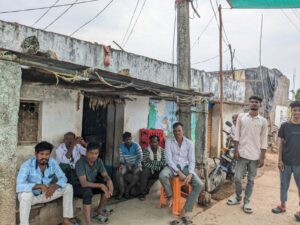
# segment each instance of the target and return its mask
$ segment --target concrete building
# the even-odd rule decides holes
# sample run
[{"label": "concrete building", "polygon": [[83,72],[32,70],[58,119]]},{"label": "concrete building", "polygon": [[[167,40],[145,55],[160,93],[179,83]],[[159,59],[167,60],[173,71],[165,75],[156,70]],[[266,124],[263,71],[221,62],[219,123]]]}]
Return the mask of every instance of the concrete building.
[{"label": "concrete building", "polygon": [[[192,69],[191,90],[185,90],[177,88],[177,70],[176,65],[118,50],[109,48],[109,55],[105,50],[105,46],[80,40],[66,36],[32,28],[18,24],[0,21],[0,75],[1,79],[0,88],[0,122],[3,128],[0,132],[1,143],[0,148],[1,157],[0,162],[0,213],[3,225],[12,225],[16,223],[15,213],[11,209],[16,208],[15,181],[16,172],[22,162],[33,154],[33,145],[42,140],[46,140],[57,146],[62,140],[64,133],[71,131],[89,140],[94,140],[105,143],[106,149],[104,159],[110,175],[114,177],[114,169],[118,163],[118,146],[121,141],[121,136],[124,131],[132,132],[135,140],[139,142],[139,129],[144,128],[159,128],[164,130],[167,136],[171,134],[171,126],[177,119],[177,103],[180,98],[192,107],[192,138],[196,144],[197,160],[208,146],[206,154],[217,155],[220,149],[219,98],[219,78],[217,74]],[[259,84],[251,78],[238,70],[234,76],[226,75],[224,82],[224,121],[231,120],[232,113],[243,112],[248,96],[252,94],[253,86]],[[289,83],[286,77],[277,75],[280,80],[274,95],[274,103],[283,106],[287,105]],[[33,36],[37,37],[38,43],[36,54],[29,54],[24,48],[30,48],[32,43],[23,44],[25,39]],[[38,214],[32,216],[32,224],[39,224],[40,215],[47,216],[41,208]],[[45,57],[49,55],[57,55],[53,58]],[[208,120],[203,120],[208,112]],[[203,129],[208,122],[208,129]]]}]

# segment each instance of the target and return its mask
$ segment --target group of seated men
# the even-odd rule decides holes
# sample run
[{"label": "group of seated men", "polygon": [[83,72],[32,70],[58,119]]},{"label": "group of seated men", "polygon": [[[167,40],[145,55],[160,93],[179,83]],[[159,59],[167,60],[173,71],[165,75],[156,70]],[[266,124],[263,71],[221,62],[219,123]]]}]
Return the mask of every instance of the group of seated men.
[{"label": "group of seated men", "polygon": [[[76,138],[75,133],[69,132],[64,135],[64,142],[56,149],[56,160],[50,157],[53,145],[45,141],[38,143],[35,147],[35,156],[27,160],[21,166],[17,178],[17,185],[16,189],[20,205],[20,225],[29,225],[29,215],[31,206],[40,203],[49,202],[59,197],[63,197],[63,225],[72,225],[77,224],[73,214],[73,196],[79,197],[83,199],[83,208],[86,225],[91,225],[91,217],[101,223],[107,223],[113,210],[106,205],[107,200],[113,195],[114,188],[113,183],[106,170],[103,161],[99,158],[100,150],[99,144],[93,142],[87,143],[81,138]],[[192,190],[182,210],[182,218],[188,223],[192,222],[188,215],[192,210],[197,200],[203,186],[201,181],[195,172],[195,154],[194,147],[191,141],[183,136],[183,126],[179,121],[173,125],[174,137],[166,142],[165,150],[159,146],[159,137],[154,135],[150,137],[150,144],[146,149],[142,150],[138,144],[132,141],[132,135],[128,132],[123,133],[123,142],[119,147],[120,163],[117,170],[117,179],[119,186],[119,193],[116,199],[129,198],[131,194],[138,195],[140,200],[144,200],[153,181],[159,179],[164,188],[167,195],[169,208],[173,203],[170,179],[175,176],[178,176],[187,183],[191,184]],[[97,209],[93,212],[92,205],[92,196],[101,193],[101,197]]]}]

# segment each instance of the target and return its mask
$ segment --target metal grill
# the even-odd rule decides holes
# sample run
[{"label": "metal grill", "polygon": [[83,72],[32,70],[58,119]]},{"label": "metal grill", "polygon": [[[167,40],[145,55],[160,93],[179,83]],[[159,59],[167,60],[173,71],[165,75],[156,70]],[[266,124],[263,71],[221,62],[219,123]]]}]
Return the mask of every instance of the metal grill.
[{"label": "metal grill", "polygon": [[18,133],[18,142],[19,144],[23,144],[34,143],[38,141],[38,131],[39,111],[39,103],[35,102],[21,102],[20,105],[19,112]]}]

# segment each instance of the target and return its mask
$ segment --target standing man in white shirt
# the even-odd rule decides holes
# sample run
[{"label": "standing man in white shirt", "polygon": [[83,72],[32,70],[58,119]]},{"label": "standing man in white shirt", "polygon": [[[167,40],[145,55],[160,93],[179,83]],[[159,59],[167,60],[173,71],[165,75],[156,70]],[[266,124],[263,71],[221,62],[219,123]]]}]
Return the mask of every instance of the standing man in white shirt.
[{"label": "standing man in white shirt", "polygon": [[247,113],[242,113],[238,115],[237,121],[234,140],[235,144],[235,151],[234,156],[237,161],[235,177],[236,194],[237,195],[227,200],[227,205],[235,205],[240,203],[242,199],[242,179],[244,174],[248,169],[248,179],[246,188],[245,192],[244,203],[243,209],[245,213],[252,213],[253,211],[250,205],[250,198],[253,190],[254,182],[257,172],[257,168],[263,167],[264,163],[265,155],[268,144],[267,138],[268,132],[268,124],[266,119],[259,115],[258,111],[262,104],[262,98],[255,96],[251,96],[249,99],[249,107],[250,111]]},{"label": "standing man in white shirt", "polygon": [[68,182],[72,184],[75,179],[76,175],[75,174],[75,165],[76,163],[81,157],[86,155],[86,148],[87,144],[82,138],[78,137],[76,139],[76,135],[72,132],[67,132],[64,136],[64,143],[60,144],[58,148],[56,150],[56,160],[65,174],[68,179]]},{"label": "standing man in white shirt", "polygon": [[195,204],[202,189],[203,185],[200,179],[195,172],[195,150],[192,141],[183,136],[183,126],[181,122],[176,122],[173,126],[174,137],[166,142],[165,151],[167,166],[163,169],[159,175],[159,179],[164,188],[167,195],[168,201],[168,206],[171,207],[173,203],[172,192],[170,181],[171,178],[178,175],[180,179],[185,181],[186,184],[190,183],[192,187],[192,191],[188,197],[184,207],[183,207],[181,215],[182,220],[186,223],[192,223],[191,217],[188,216],[192,211]]}]

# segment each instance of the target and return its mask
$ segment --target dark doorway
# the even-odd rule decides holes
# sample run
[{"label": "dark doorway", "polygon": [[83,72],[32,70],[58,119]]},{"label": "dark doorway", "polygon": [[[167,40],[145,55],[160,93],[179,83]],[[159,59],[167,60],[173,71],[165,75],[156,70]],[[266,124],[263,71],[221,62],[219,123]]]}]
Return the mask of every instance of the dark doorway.
[{"label": "dark doorway", "polygon": [[90,104],[90,98],[88,97],[84,97],[83,110],[82,131],[82,137],[88,142],[97,142],[101,146],[100,155],[101,158],[104,162],[106,153],[105,148],[106,144],[107,126],[107,106],[95,105]]}]

